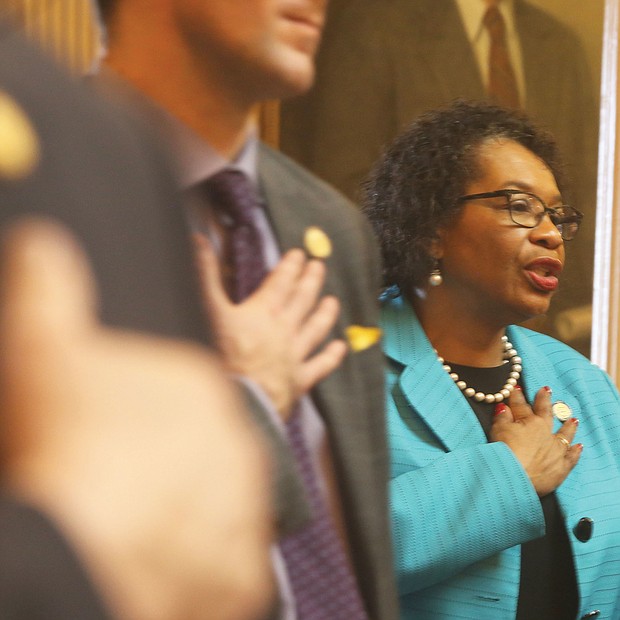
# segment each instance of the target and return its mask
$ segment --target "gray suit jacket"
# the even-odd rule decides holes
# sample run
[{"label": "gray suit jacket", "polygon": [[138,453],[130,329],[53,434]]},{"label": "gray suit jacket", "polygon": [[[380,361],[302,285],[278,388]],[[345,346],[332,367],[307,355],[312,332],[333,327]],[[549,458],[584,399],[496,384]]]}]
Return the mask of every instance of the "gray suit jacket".
[{"label": "gray suit jacket", "polygon": [[[284,151],[355,200],[359,198],[359,186],[384,147],[419,114],[456,98],[481,99],[486,97],[478,67],[454,0],[334,0],[319,56],[316,84],[307,96],[283,103],[281,142]],[[561,292],[554,300],[553,310],[591,302],[597,145],[597,118],[596,99],[582,47],[574,32],[543,11],[523,0],[515,0],[515,19],[522,46],[528,113],[551,130],[560,143],[574,187],[574,196],[564,197],[586,214],[579,236],[567,245],[567,269],[563,274],[562,287],[570,295],[565,301]]]},{"label": "gray suit jacket", "polygon": [[[355,572],[370,617],[377,620],[387,620],[398,617],[387,510],[388,457],[385,437],[383,363],[379,343],[362,351],[349,354],[342,366],[315,389],[313,396],[330,436]],[[331,188],[303,170],[283,155],[263,146],[259,156],[259,177],[269,216],[282,252],[294,247],[304,247],[304,231],[312,225],[323,230],[332,242],[333,252],[326,260],[328,274],[324,292],[338,296],[342,309],[334,334],[342,337],[348,325],[377,326],[378,308],[375,294],[379,285],[379,259],[369,226],[357,210]],[[288,515],[284,505],[284,519]]]}]

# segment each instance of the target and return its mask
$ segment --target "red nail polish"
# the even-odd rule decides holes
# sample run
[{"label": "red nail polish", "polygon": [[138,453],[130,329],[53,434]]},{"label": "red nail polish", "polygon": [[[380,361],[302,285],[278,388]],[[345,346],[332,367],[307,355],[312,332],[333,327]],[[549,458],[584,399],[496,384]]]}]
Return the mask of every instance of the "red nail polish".
[{"label": "red nail polish", "polygon": [[515,385],[513,390],[522,391],[522,389],[520,385]]},{"label": "red nail polish", "polygon": [[552,389],[548,386],[544,386],[544,388],[543,388],[547,393],[551,395],[552,393]]},{"label": "red nail polish", "polygon": [[578,452],[582,452],[584,447],[583,444],[579,443],[580,444],[575,444],[575,447],[580,451]]},{"label": "red nail polish", "polygon": [[579,419],[575,418],[571,418],[570,421],[572,424],[577,425],[579,424]]},{"label": "red nail polish", "polygon": [[505,404],[503,403],[498,403],[497,405],[496,403],[494,414],[497,415],[502,413],[506,411],[507,408]]}]

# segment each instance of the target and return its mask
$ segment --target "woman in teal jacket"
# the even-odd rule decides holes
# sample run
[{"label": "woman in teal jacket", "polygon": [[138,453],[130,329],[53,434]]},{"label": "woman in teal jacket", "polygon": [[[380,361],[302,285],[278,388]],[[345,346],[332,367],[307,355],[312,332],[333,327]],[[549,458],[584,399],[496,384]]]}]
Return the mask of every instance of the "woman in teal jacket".
[{"label": "woman in teal jacket", "polygon": [[367,184],[367,212],[382,244],[387,291],[383,298],[384,347],[387,360],[388,428],[392,460],[391,509],[402,618],[419,620],[445,618],[532,619],[620,618],[620,397],[606,374],[569,347],[551,338],[513,325],[544,313],[559,284],[564,261],[564,242],[574,238],[582,218],[580,212],[562,203],[564,186],[554,140],[518,114],[483,103],[458,102],[420,117],[388,150]]}]

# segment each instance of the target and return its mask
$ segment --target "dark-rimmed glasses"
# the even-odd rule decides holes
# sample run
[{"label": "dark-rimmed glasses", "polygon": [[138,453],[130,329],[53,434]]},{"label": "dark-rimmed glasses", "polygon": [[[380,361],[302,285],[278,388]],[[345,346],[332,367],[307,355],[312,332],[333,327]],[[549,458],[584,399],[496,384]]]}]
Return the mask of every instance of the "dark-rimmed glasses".
[{"label": "dark-rimmed glasses", "polygon": [[572,207],[566,205],[562,205],[556,208],[549,208],[540,197],[532,193],[514,189],[505,189],[495,191],[473,194],[460,197],[458,202],[501,197],[507,199],[504,208],[508,209],[512,221],[519,226],[527,228],[534,228],[539,225],[543,218],[547,214],[560,233],[563,240],[572,240],[576,235],[583,217],[583,213]]}]

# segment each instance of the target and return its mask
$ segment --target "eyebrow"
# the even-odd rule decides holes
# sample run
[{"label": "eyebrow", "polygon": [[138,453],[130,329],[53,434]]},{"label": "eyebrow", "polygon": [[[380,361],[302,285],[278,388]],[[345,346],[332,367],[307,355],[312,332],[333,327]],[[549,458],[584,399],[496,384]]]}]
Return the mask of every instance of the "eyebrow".
[{"label": "eyebrow", "polygon": [[[539,195],[532,186],[527,183],[520,181],[507,181],[502,185],[501,189],[515,189]],[[562,195],[558,193],[557,195],[553,197],[550,201],[545,201],[548,205],[558,204],[562,204],[564,203]]]}]

